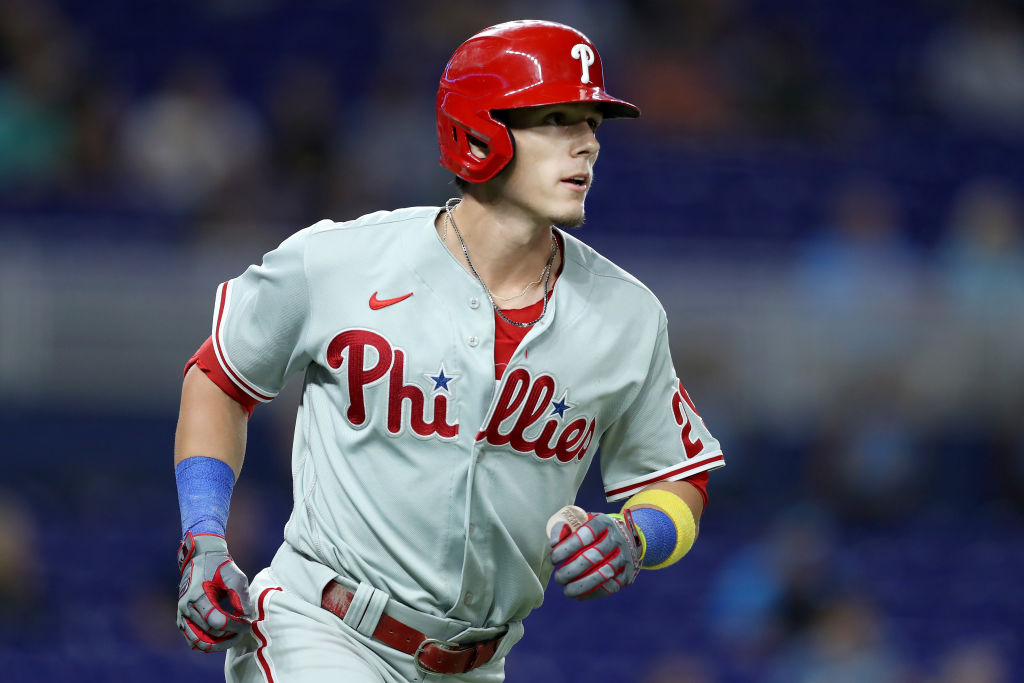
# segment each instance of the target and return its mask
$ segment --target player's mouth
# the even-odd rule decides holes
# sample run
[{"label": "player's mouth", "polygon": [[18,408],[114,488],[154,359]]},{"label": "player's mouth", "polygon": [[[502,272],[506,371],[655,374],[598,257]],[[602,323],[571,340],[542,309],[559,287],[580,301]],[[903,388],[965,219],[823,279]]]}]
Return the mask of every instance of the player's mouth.
[{"label": "player's mouth", "polygon": [[588,174],[576,174],[562,179],[561,182],[566,185],[572,190],[578,192],[586,192],[589,187],[591,180],[591,176]]}]

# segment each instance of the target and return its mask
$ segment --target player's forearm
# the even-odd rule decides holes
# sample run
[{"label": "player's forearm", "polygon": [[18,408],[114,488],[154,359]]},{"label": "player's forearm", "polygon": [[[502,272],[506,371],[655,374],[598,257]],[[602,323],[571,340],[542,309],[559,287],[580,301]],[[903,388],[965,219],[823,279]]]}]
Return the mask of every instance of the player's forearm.
[{"label": "player's forearm", "polygon": [[193,366],[187,373],[183,383],[179,417],[175,438],[174,457],[175,466],[187,458],[199,456],[214,458],[227,463],[237,477],[241,469],[244,457],[246,442],[248,415],[238,403],[228,396],[197,367]]},{"label": "player's forearm", "polygon": [[689,508],[693,515],[698,534],[701,516],[704,506],[703,498],[697,488],[684,480],[682,481],[664,482],[660,482],[647,486],[644,490],[661,490],[666,491],[675,495],[683,501]]},{"label": "player's forearm", "polygon": [[659,569],[672,565],[686,555],[696,540],[699,521],[703,508],[703,499],[698,489],[687,481],[674,482],[660,482],[646,487],[626,501],[622,511],[626,522],[633,524],[639,535],[643,558],[641,566],[648,569]]}]

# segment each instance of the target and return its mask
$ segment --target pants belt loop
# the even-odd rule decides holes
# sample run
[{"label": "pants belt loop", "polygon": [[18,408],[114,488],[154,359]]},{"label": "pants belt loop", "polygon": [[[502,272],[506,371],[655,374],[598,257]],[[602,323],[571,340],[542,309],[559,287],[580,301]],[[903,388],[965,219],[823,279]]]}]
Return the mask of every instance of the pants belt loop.
[{"label": "pants belt loop", "polygon": [[367,637],[371,637],[389,598],[388,594],[362,582],[358,587],[343,620],[350,627]]}]

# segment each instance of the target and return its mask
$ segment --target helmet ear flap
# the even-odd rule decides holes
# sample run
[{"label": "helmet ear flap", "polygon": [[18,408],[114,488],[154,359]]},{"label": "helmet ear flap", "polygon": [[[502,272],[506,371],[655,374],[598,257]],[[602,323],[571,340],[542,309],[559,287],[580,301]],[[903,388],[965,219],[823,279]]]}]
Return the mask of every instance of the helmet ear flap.
[{"label": "helmet ear flap", "polygon": [[[458,116],[460,107],[450,100],[455,98],[449,93],[449,101],[438,117],[438,134],[441,141],[441,163],[471,183],[480,183],[491,179],[507,165],[513,154],[513,142],[506,126],[493,118],[489,112],[482,116],[473,114],[463,117]],[[471,141],[476,141],[487,147],[487,155],[482,158],[473,153]]]}]

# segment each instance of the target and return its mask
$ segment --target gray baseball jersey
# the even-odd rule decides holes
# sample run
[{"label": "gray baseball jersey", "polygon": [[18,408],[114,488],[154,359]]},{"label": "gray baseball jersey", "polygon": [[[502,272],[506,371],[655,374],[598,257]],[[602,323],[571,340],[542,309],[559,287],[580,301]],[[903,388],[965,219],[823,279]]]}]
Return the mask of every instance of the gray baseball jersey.
[{"label": "gray baseball jersey", "polygon": [[519,345],[498,383],[494,373],[494,313],[480,284],[447,250],[434,229],[437,206],[373,213],[346,223],[323,221],[291,236],[255,266],[218,288],[212,337],[221,367],[243,391],[261,401],[272,400],[292,374],[305,373],[293,447],[294,507],[285,531],[285,543],[342,575],[372,585],[418,611],[489,627],[520,619],[540,604],[551,570],[545,522],[554,511],[572,502],[599,446],[607,500],[622,500],[650,483],[681,479],[725,464],[720,449],[687,397],[671,365],[664,310],[649,289],[585,245],[564,233],[564,265],[546,313]]}]

